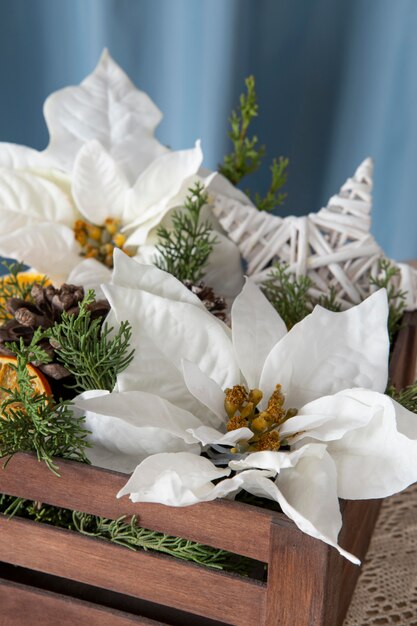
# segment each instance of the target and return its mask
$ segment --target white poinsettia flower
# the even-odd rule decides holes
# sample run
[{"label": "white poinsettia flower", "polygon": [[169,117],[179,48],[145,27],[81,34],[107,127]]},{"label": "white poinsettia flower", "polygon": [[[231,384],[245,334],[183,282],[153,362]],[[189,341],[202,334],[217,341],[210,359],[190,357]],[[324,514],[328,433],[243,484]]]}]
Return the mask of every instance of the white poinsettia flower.
[{"label": "white poinsettia flower", "polygon": [[[342,313],[334,313],[319,307],[287,333],[284,323],[256,286],[249,279],[232,307],[232,331],[204,310],[200,301],[172,277],[151,266],[142,266],[116,253],[113,284],[103,287],[112,308],[111,316],[115,322],[130,318],[136,352],[133,362],[118,378],[117,392],[101,398],[100,414],[112,423],[111,396],[127,402],[134,416],[136,408],[128,397],[134,390],[143,389],[164,402],[170,402],[198,419],[199,425],[187,428],[182,440],[191,435],[209,458],[200,458],[194,450],[181,450],[181,457],[166,449],[143,460],[119,495],[130,494],[131,500],[159,502],[179,506],[227,495],[231,497],[241,489],[278,501],[283,511],[305,532],[330,544],[353,561],[358,561],[336,544],[341,524],[338,497],[358,499],[384,497],[404,488],[417,479],[417,424],[414,416],[383,394],[387,382],[389,345],[387,331],[388,304],[385,291],[381,290],[356,307]],[[220,482],[213,468],[225,466],[238,474]],[[91,415],[97,410],[95,398],[83,400],[82,409]],[[107,449],[105,429],[97,422],[101,447]],[[198,477],[196,489],[190,477],[191,467]],[[146,418],[152,423],[152,410]]]},{"label": "white poinsettia flower", "polygon": [[[80,85],[65,88],[54,93],[46,100],[44,110],[50,137],[49,146],[42,153],[24,146],[0,142],[0,255],[15,258],[48,275],[56,284],[68,280],[99,290],[99,284],[110,280],[113,248],[118,247],[139,258],[151,254],[155,258],[156,229],[172,210],[182,206],[190,188],[197,182],[209,183],[213,176],[199,174],[203,157],[199,141],[191,150],[171,151],[157,141],[153,133],[163,116],[148,95],[137,89],[105,50],[96,68]],[[239,250],[220,233],[207,270],[207,279],[222,295],[234,297],[243,285]]]}]

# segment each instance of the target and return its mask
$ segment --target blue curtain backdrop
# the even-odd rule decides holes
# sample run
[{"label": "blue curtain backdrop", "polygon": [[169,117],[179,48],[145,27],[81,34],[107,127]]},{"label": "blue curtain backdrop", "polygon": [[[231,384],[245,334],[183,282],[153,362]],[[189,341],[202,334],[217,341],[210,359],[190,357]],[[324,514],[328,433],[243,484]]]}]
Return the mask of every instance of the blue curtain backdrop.
[{"label": "blue curtain backdrop", "polygon": [[[42,102],[51,91],[81,81],[94,67],[105,46],[140,88],[148,92],[165,115],[158,132],[159,139],[175,149],[192,146],[196,138],[202,138],[206,166],[214,168],[227,150],[227,118],[249,74],[255,74],[261,111],[255,127],[270,156],[283,155],[291,157],[286,213],[301,214],[319,209],[368,154],[376,159],[373,231],[388,255],[400,260],[417,257],[416,181],[417,147],[417,6],[416,0],[208,0],[0,0],[0,139],[42,148],[47,144],[47,132],[42,116]],[[268,168],[246,183],[261,192],[267,185]]]}]

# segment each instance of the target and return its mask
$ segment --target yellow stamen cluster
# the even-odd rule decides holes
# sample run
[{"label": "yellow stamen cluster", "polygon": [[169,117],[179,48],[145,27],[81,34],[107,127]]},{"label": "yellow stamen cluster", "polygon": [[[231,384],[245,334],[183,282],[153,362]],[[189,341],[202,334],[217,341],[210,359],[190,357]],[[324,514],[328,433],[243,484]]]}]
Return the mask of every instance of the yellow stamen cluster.
[{"label": "yellow stamen cluster", "polygon": [[113,268],[113,252],[115,248],[119,248],[129,255],[129,251],[124,248],[126,237],[120,232],[121,226],[120,220],[113,218],[107,218],[102,226],[95,225],[83,220],[77,220],[74,225],[74,231],[75,239],[81,244],[81,256],[88,258],[94,258],[110,268]]},{"label": "yellow stamen cluster", "polygon": [[297,414],[296,409],[284,409],[285,398],[281,390],[281,385],[276,385],[275,389],[268,401],[266,409],[260,413],[257,407],[263,396],[262,390],[258,389],[247,390],[242,384],[225,390],[225,409],[229,419],[226,426],[228,432],[239,428],[246,427],[252,431],[253,437],[246,441],[241,441],[233,451],[239,452],[269,450],[278,450],[281,445],[279,426],[288,418]]}]

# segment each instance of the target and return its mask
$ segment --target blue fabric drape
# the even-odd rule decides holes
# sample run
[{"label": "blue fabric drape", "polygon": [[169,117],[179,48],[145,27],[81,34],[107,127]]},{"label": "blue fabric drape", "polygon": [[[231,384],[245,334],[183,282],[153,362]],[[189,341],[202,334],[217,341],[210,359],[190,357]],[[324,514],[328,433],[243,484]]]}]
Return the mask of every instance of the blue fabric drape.
[{"label": "blue fabric drape", "polygon": [[[284,211],[299,214],[319,209],[368,154],[375,158],[375,181],[373,231],[388,254],[399,260],[417,257],[417,225],[414,186],[414,169],[417,162],[417,40],[417,4],[412,0],[292,0],[44,0],[0,0],[0,139],[43,148],[48,140],[41,112],[43,100],[51,91],[80,81],[94,68],[103,47],[108,47],[112,55],[141,89],[147,91],[165,114],[157,136],[174,149],[189,147],[201,136],[206,166],[214,168],[227,150],[227,118],[242,89],[245,75],[255,73],[261,114],[255,126],[261,141],[267,144],[269,157],[282,154],[290,157],[289,195]],[[268,167],[247,181],[247,186],[263,191],[268,184]]]}]

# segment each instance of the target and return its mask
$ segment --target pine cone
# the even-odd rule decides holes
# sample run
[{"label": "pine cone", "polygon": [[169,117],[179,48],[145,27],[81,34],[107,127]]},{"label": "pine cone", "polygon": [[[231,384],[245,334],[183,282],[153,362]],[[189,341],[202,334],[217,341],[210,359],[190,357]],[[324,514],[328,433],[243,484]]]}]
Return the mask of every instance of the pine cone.
[{"label": "pine cone", "polygon": [[228,318],[227,305],[225,299],[216,295],[211,287],[207,286],[204,282],[200,282],[194,285],[190,280],[183,281],[184,285],[202,301],[207,310],[223,322],[228,323]]},{"label": "pine cone", "polygon": [[[5,344],[23,339],[25,345],[29,345],[36,329],[41,328],[45,330],[61,320],[62,313],[65,311],[70,314],[78,315],[79,309],[79,303],[84,299],[84,289],[79,286],[64,284],[58,289],[50,285],[44,287],[36,283],[32,287],[31,292],[32,302],[11,297],[6,304],[6,309],[14,317],[0,327],[0,355],[13,356],[13,352],[7,348]],[[51,357],[52,362],[46,364],[32,363],[49,378],[57,381],[66,378],[71,375],[66,368],[56,361],[55,351],[48,339],[43,339],[39,345]],[[89,306],[93,319],[105,316],[109,310],[109,304],[104,300],[92,302]]]}]

